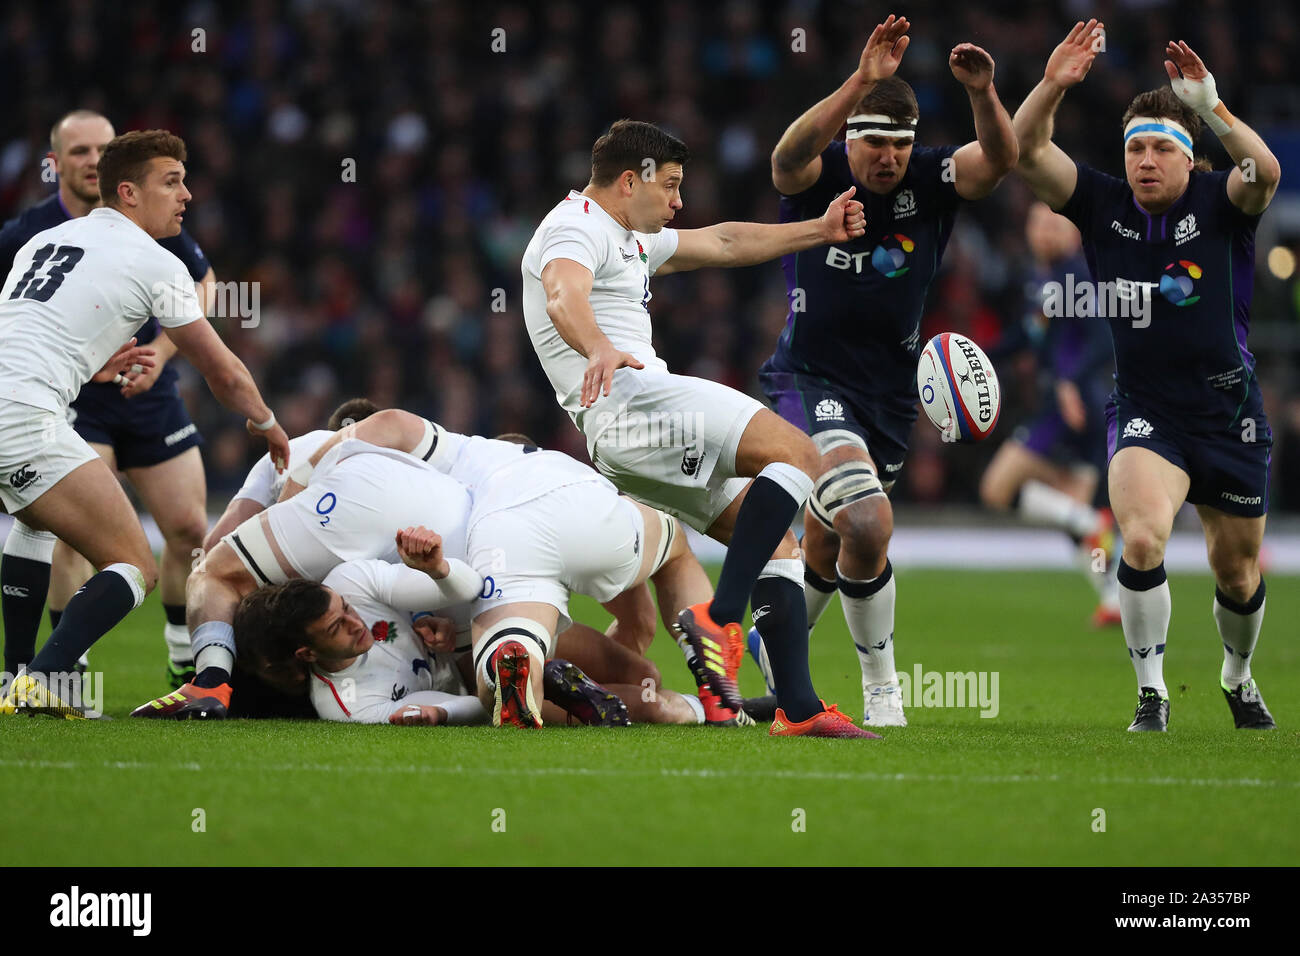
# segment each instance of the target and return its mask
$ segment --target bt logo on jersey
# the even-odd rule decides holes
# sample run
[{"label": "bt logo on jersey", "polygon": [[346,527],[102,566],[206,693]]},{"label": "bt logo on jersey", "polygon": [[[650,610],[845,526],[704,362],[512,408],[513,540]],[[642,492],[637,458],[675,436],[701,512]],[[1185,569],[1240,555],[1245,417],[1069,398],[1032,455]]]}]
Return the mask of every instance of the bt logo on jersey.
[{"label": "bt logo on jersey", "polygon": [[1167,265],[1160,279],[1159,289],[1163,297],[1180,308],[1191,305],[1200,300],[1200,295],[1193,295],[1196,281],[1203,277],[1203,271],[1200,266],[1189,260],[1178,260]]}]

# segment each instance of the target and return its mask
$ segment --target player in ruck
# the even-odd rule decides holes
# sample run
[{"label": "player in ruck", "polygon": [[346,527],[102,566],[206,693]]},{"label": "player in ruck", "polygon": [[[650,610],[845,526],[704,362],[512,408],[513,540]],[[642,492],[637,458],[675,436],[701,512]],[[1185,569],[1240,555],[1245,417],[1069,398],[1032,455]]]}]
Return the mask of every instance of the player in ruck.
[{"label": "player in ruck", "polygon": [[0,713],[45,711],[71,717],[84,715],[44,684],[42,675],[61,688],[81,654],[145,598],[157,581],[158,570],[136,513],[107,465],[67,423],[67,408],[85,383],[153,314],[208,382],[219,402],[247,416],[250,432],[265,436],[272,456],[286,463],[289,443],[243,364],[230,352],[204,318],[193,285],[179,260],[154,240],[179,233],[189,193],[184,184],[185,143],[167,131],[151,130],[128,133],[109,142],[99,161],[98,175],[105,206],[32,237],[20,250],[0,293],[0,481],[0,502],[28,528],[50,531],[84,555],[98,571],[70,600],[55,631],[0,703]]},{"label": "player in ruck", "polygon": [[[184,589],[193,551],[201,545],[206,524],[206,488],[199,446],[202,441],[179,395],[175,365],[168,361],[177,349],[152,316],[136,333],[137,342],[156,350],[156,365],[125,372],[126,383],[88,382],[71,404],[73,429],[115,470],[122,469],[156,521],[165,541],[160,562],[160,594],[165,615],[164,636],[168,654],[167,674],[175,687],[192,671],[192,659],[184,617]],[[5,670],[12,673],[31,660],[48,591],[51,625],[56,626],[68,599],[94,572],[82,556],[47,532],[35,532],[16,522],[6,540],[0,573],[3,595]],[[59,178],[57,191],[0,229],[0,275],[7,275],[18,250],[36,233],[85,215],[101,204],[96,163],[115,133],[109,120],[91,110],[72,110],[51,128],[49,160]],[[158,243],[179,258],[197,287],[201,307],[206,300],[205,289],[215,281],[212,269],[196,243],[183,228],[178,235],[159,238]]]},{"label": "player in ruck", "polygon": [[[970,99],[977,139],[962,146],[918,146],[918,104],[910,86],[894,74],[909,43],[907,19],[890,16],[872,31],[855,72],[835,92],[806,111],[785,132],[771,156],[772,182],[781,194],[781,220],[798,222],[842,190],[855,188],[865,207],[867,234],[820,249],[796,252],[783,258],[791,310],[773,356],[761,367],[760,384],[777,413],[811,435],[821,457],[805,517],[804,555],[808,623],[814,626],[837,589],[861,666],[865,725],[906,726],[893,647],[895,584],[887,552],[894,524],[888,493],[900,474],[916,414],[916,368],[921,350],[920,323],[927,290],[935,276],[961,202],[986,197],[1015,165],[1017,152],[1011,122],[993,87],[994,62],[987,52],[966,42],[952,48],[948,65]],[[833,138],[848,123],[844,141]]]},{"label": "player in ruck", "polygon": [[[1265,589],[1258,562],[1267,505],[1270,436],[1252,356],[1246,345],[1254,266],[1254,232],[1280,181],[1280,164],[1259,136],[1219,100],[1213,78],[1195,52],[1180,40],[1164,48],[1170,86],[1142,93],[1132,100],[1122,119],[1124,180],[1072,161],[1051,139],[1053,116],[1067,89],[1083,81],[1104,40],[1103,24],[1079,22],[1050,56],[1042,79],[1017,111],[1014,122],[1020,145],[1020,171],[1037,196],[1078,225],[1094,281],[1120,289],[1128,302],[1140,295],[1144,310],[1116,309],[1108,317],[1116,359],[1116,386],[1108,406],[1109,490],[1124,543],[1118,574],[1123,631],[1140,690],[1132,731],[1165,731],[1170,707],[1162,669],[1172,605],[1162,558],[1176,514],[1185,500],[1197,506],[1216,583],[1213,614],[1226,655],[1219,678],[1237,728],[1274,728],[1249,667],[1264,615]],[[1229,171],[1200,171],[1193,151],[1203,123],[1212,129],[1236,165]]]},{"label": "player in ruck", "polygon": [[1085,575],[1100,599],[1091,617],[1094,628],[1121,623],[1114,557],[1116,538],[1110,509],[1092,507],[1106,455],[1105,400],[1113,384],[1113,351],[1106,325],[1088,309],[1084,315],[1075,315],[1075,282],[1088,280],[1079,232],[1067,219],[1052,212],[1044,203],[1034,202],[1027,215],[1026,237],[1034,268],[1025,285],[1025,309],[1018,337],[1014,332],[1007,338],[1033,347],[1038,355],[1039,406],[1036,415],[1001,444],[982,476],[979,493],[985,506],[1001,511],[1014,509],[1024,521],[1060,528],[1075,543]]},{"label": "player in ruck", "polygon": [[737,711],[742,705],[734,678],[745,648],[739,621],[750,598],[762,615],[780,707],[771,731],[776,735],[865,736],[849,718],[819,701],[809,675],[801,561],[789,525],[810,491],[818,457],[810,439],[747,396],[712,381],[671,374],[651,342],[650,276],[705,267],[753,265],[795,251],[853,239],[864,232],[861,208],[850,189],[828,201],[818,218],[784,224],[724,223],[692,231],[665,228],[683,206],[681,188],[688,151],[682,142],[649,123],[621,119],[593,144],[591,180],[582,191],[574,190],[543,219],[524,253],[522,264],[525,321],[536,352],[561,404],[585,436],[592,461],[621,491],[729,545],[713,600],[683,609],[678,621],[723,705]]}]

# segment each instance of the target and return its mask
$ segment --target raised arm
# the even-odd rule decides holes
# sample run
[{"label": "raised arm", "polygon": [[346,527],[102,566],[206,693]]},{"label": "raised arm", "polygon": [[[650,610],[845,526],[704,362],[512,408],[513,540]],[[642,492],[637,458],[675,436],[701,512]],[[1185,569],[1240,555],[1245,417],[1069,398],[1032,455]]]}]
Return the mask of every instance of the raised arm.
[{"label": "raised arm", "polygon": [[772,180],[775,187],[784,195],[794,195],[812,186],[820,176],[822,167],[820,155],[860,101],[871,91],[877,81],[894,74],[910,41],[905,34],[910,25],[905,17],[897,18],[892,15],[875,27],[862,53],[858,69],[832,94],[809,109],[787,128],[771,155]]},{"label": "raised arm", "polygon": [[954,154],[955,170],[954,188],[961,197],[969,201],[986,197],[1016,165],[1018,154],[1017,143],[1011,120],[998,98],[993,84],[994,62],[991,56],[980,47],[964,42],[951,50],[949,64],[954,75],[965,87],[970,100],[976,131],[976,141],[964,145]]},{"label": "raised arm", "polygon": [[1072,195],[1077,184],[1077,170],[1072,160],[1051,141],[1054,114],[1068,88],[1082,81],[1100,49],[1100,38],[1104,25],[1094,19],[1085,24],[1079,21],[1064,41],[1057,46],[1049,58],[1044,77],[1012,117],[1019,150],[1017,171],[1027,182],[1037,197],[1045,202],[1055,211],[1063,207]]},{"label": "raised arm", "polygon": [[801,222],[772,224],[741,222],[728,222],[701,229],[679,230],[677,251],[657,270],[656,275],[692,270],[709,266],[736,267],[757,264],[794,252],[832,243],[849,241],[865,234],[865,216],[861,203],[853,199],[856,187],[851,187],[834,199],[822,217]]},{"label": "raised arm", "polygon": [[1219,98],[1213,78],[1197,54],[1183,41],[1170,41],[1166,48],[1165,68],[1175,94],[1198,114],[1218,137],[1236,165],[1228,177],[1227,190],[1229,201],[1247,214],[1257,215],[1267,208],[1280,182],[1280,163],[1258,134],[1243,121],[1231,113]]}]

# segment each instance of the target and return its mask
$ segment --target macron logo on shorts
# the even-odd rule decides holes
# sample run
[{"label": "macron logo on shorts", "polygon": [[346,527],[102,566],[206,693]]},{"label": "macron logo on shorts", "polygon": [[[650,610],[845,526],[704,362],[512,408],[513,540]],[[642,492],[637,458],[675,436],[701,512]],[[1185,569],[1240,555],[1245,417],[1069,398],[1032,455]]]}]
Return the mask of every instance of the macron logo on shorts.
[{"label": "macron logo on shorts", "polygon": [[1134,418],[1127,423],[1124,429],[1122,438],[1147,438],[1151,436],[1153,429],[1150,423],[1141,418]]},{"label": "macron logo on shorts", "polygon": [[173,445],[195,433],[197,429],[195,424],[192,423],[164,437],[164,442],[165,446],[169,447]]}]

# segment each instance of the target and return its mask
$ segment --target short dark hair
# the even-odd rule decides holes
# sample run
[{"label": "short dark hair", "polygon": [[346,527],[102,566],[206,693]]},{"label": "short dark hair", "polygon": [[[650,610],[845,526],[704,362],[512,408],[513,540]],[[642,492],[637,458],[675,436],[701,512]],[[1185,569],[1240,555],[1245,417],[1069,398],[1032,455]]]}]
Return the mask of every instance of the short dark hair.
[{"label": "short dark hair", "polygon": [[298,649],[311,644],[307,627],[329,610],[330,592],[320,583],[295,578],[286,582],[261,588],[245,596],[236,609],[232,623],[240,664],[287,694],[302,696],[309,692],[310,665],[295,656]]},{"label": "short dark hair", "polygon": [[878,114],[887,116],[897,122],[908,121],[919,118],[919,107],[915,93],[907,82],[896,76],[892,76],[877,81],[871,91],[862,98],[855,110],[855,114]]},{"label": "short dark hair", "polygon": [[646,168],[645,160],[652,160],[655,167],[668,163],[677,163],[684,167],[689,159],[689,150],[682,141],[652,124],[628,119],[620,119],[613,124],[606,133],[597,139],[592,150],[592,165],[591,186],[606,186],[612,183],[626,170],[632,170],[641,176]]},{"label": "short dark hair", "polygon": [[152,159],[162,157],[184,162],[187,155],[184,140],[168,131],[155,129],[129,132],[116,137],[106,146],[98,162],[97,170],[101,199],[106,205],[116,205],[118,185],[124,181],[142,185]]},{"label": "short dark hair", "polygon": [[539,445],[525,434],[514,432],[507,432],[495,436],[495,440],[504,441],[527,446],[540,447]]},{"label": "short dark hair", "polygon": [[331,415],[328,421],[327,428],[332,431],[338,431],[346,424],[355,423],[366,419],[380,410],[376,404],[365,398],[357,397],[348,400],[341,404]]}]

